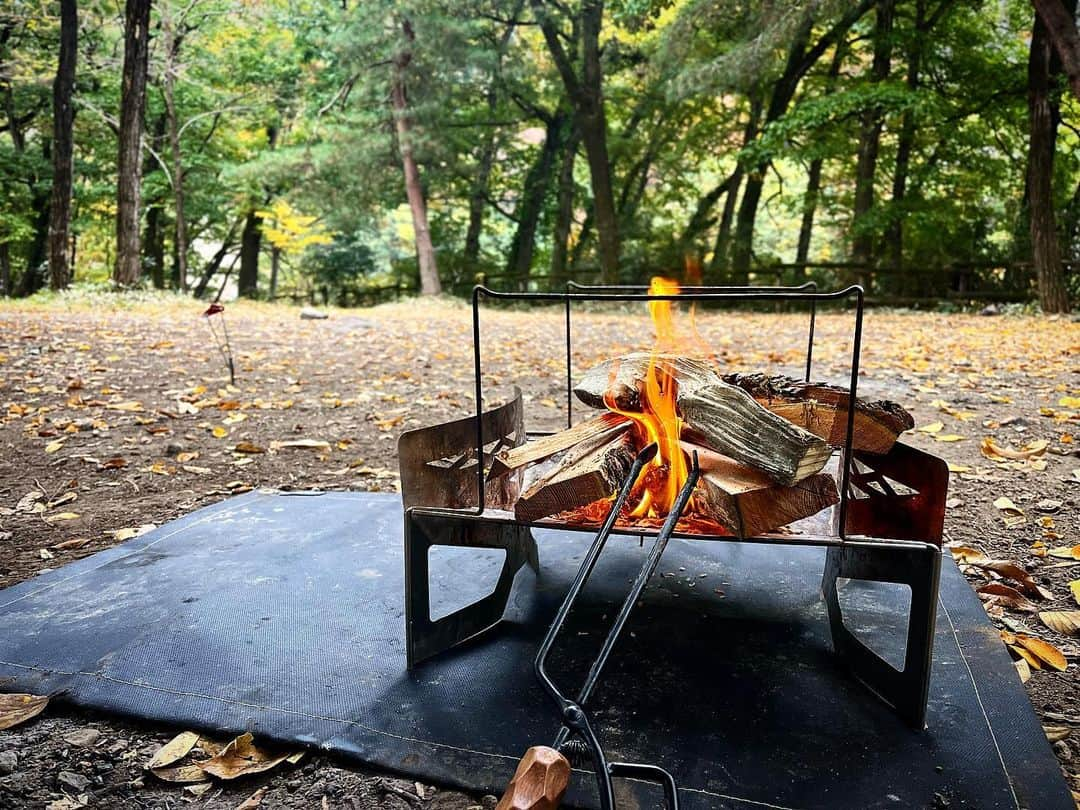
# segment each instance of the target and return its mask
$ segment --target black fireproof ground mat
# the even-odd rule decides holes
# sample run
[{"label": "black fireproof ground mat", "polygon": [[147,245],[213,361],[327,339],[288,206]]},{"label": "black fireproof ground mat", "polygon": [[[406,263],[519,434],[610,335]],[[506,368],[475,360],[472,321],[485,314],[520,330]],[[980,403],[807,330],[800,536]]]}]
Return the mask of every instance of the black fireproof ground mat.
[{"label": "black fireproof ground mat", "polygon": [[[401,773],[473,790],[499,793],[529,744],[549,744],[557,728],[553,712],[530,671],[535,648],[591,538],[585,534],[537,530],[542,573],[520,572],[504,625],[482,639],[407,672],[404,664],[401,506],[395,496],[355,493],[300,495],[252,493],[194,513],[142,537],[0,592],[0,689],[41,693],[59,690],[77,704],[186,727],[237,732],[316,746]],[[820,549],[672,541],[642,605],[637,609],[593,699],[597,727],[611,755],[622,760],[658,763],[674,772],[689,808],[1074,808],[1051,751],[997,634],[951,560],[943,570],[928,731],[911,732],[840,667],[831,654],[818,584],[824,560]],[[566,686],[574,688],[644,553],[635,538],[611,542],[554,665]],[[501,564],[495,553],[435,549],[432,553],[433,599],[449,608],[487,593]],[[852,581],[844,591],[844,614],[889,652],[884,637],[902,628],[886,606],[898,593]],[[623,786],[625,806],[654,806],[660,797],[650,786]],[[594,803],[591,775],[579,772],[568,798],[576,804]]]}]

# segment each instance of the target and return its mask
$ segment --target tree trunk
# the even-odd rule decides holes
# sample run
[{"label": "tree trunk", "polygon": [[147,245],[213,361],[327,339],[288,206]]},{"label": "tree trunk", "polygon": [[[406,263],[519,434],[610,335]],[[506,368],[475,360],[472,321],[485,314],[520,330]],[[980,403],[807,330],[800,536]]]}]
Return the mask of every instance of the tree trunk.
[{"label": "tree trunk", "polygon": [[272,246],[271,251],[271,272],[269,288],[269,297],[272,302],[276,297],[279,274],[280,266],[281,249],[276,246]]},{"label": "tree trunk", "polygon": [[261,247],[261,230],[262,218],[253,208],[247,215],[241,237],[240,270],[237,282],[239,296],[249,298],[257,298],[258,290],[258,273],[259,255]]},{"label": "tree trunk", "polygon": [[144,246],[148,257],[152,283],[155,289],[163,289],[165,285],[165,272],[164,237],[162,223],[164,210],[160,203],[155,203],[147,207]]},{"label": "tree trunk", "polygon": [[717,229],[717,233],[713,248],[713,253],[707,268],[706,280],[711,284],[715,284],[725,278],[730,265],[730,249],[733,225],[739,193],[743,178],[743,169],[737,165],[731,176],[732,181],[726,195],[725,202]]},{"label": "tree trunk", "polygon": [[188,290],[187,245],[187,226],[185,212],[184,171],[179,133],[179,123],[175,100],[175,79],[176,65],[182,37],[177,36],[174,27],[174,22],[169,14],[165,13],[162,18],[162,24],[166,62],[163,73],[163,87],[170,149],[172,161],[172,182],[175,212],[175,241],[176,273],[179,289]]},{"label": "tree trunk", "polygon": [[558,177],[557,203],[553,228],[553,238],[550,274],[552,289],[562,289],[569,280],[568,267],[568,243],[571,230],[575,189],[574,176],[574,166],[577,154],[578,140],[576,129],[573,129],[565,144]]},{"label": "tree trunk", "polygon": [[555,159],[561,147],[566,122],[562,115],[557,115],[548,122],[545,139],[540,152],[525,179],[517,212],[518,224],[511,246],[506,271],[515,281],[520,289],[525,289],[530,273],[535,244],[535,236],[550,182]]},{"label": "tree trunk", "polygon": [[66,289],[72,277],[69,252],[73,161],[73,129],[74,109],[72,103],[77,53],[78,21],[76,0],[60,0],[61,25],[58,68],[53,85],[53,179],[48,242],[48,258],[50,287],[54,290]]},{"label": "tree trunk", "polygon": [[1069,81],[1073,94],[1080,99],[1080,33],[1077,29],[1076,20],[1076,3],[1071,0],[1031,0],[1044,27],[1045,34],[1052,41],[1060,62]]},{"label": "tree trunk", "polygon": [[240,220],[234,222],[218,250],[206,265],[203,270],[193,292],[194,297],[201,298],[205,292],[210,280],[220,267],[225,257],[233,246],[235,233]]},{"label": "tree trunk", "polygon": [[117,253],[113,279],[118,286],[130,286],[137,283],[141,275],[140,214],[142,164],[141,153],[147,74],[149,27],[151,0],[126,0],[125,17],[124,61],[122,71],[119,140],[117,200]]},{"label": "tree trunk", "polygon": [[[31,204],[34,214],[32,223],[33,233],[28,251],[25,269],[20,279],[17,291],[18,297],[26,297],[35,293],[43,287],[46,280],[44,274],[46,270],[51,193],[39,179],[34,185]],[[43,145],[44,156],[47,161],[51,159],[50,142],[46,140]]]},{"label": "tree trunk", "polygon": [[[853,234],[851,259],[853,263],[869,266],[874,260],[874,236],[867,223],[866,219],[874,204],[874,185],[883,121],[883,114],[880,108],[873,108],[863,115],[857,152],[856,173],[852,225]],[[870,75],[871,82],[877,84],[888,79],[891,63],[893,15],[895,0],[877,0],[873,56]],[[862,276],[862,284],[867,287],[869,274]]]},{"label": "tree trunk", "polygon": [[585,152],[590,174],[593,203],[593,220],[596,231],[602,282],[611,284],[619,280],[619,243],[618,224],[606,135],[606,120],[602,88],[602,67],[600,61],[599,37],[603,18],[603,0],[584,0],[581,13],[580,37],[583,60],[582,76],[578,77],[560,39],[560,34],[541,0],[532,0],[534,11],[539,19],[544,37],[563,82],[574,112],[575,121]]},{"label": "tree trunk", "polygon": [[1053,87],[1053,78],[1060,68],[1056,63],[1047,30],[1040,16],[1036,15],[1031,38],[1028,72],[1028,100],[1030,135],[1027,174],[1032,258],[1036,271],[1040,305],[1045,313],[1069,312],[1069,303],[1066,289],[1054,209],[1053,176],[1057,129],[1060,118],[1059,100]]},{"label": "tree trunk", "polygon": [[10,297],[11,293],[11,273],[10,246],[8,242],[0,242],[0,296],[5,297]]},{"label": "tree trunk", "polygon": [[406,45],[395,57],[391,94],[399,151],[401,155],[407,196],[412,216],[419,269],[421,293],[425,295],[437,295],[442,292],[435,255],[430,233],[425,200],[418,167],[413,154],[411,139],[412,122],[408,110],[408,103],[405,82],[405,72],[412,58],[409,48],[416,37],[411,24],[406,18],[401,24]]},{"label": "tree trunk", "polygon": [[[814,221],[821,188],[821,180],[824,163],[824,158],[819,156],[812,159],[808,170],[807,187],[803,202],[803,207],[797,244],[795,263],[800,266],[800,274],[805,277],[812,239]],[[841,40],[836,46],[826,79],[825,94],[830,95],[834,89],[845,54],[845,44]],[[917,0],[920,4],[923,0]]]}]

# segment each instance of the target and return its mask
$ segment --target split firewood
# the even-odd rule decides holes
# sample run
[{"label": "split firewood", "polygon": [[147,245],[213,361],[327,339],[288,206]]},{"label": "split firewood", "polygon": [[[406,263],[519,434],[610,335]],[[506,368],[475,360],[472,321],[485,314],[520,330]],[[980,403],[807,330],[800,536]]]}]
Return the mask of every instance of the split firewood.
[{"label": "split firewood", "polygon": [[559,432],[545,436],[499,453],[493,461],[490,476],[495,477],[530,464],[541,461],[572,448],[584,448],[589,452],[607,443],[628,429],[631,423],[628,418],[612,412],[606,412]]},{"label": "split firewood", "polygon": [[790,486],[820,471],[831,456],[830,449],[822,439],[763,408],[743,390],[722,382],[717,382],[685,392],[680,390],[677,397],[677,406],[684,423],[684,437],[766,474],[774,481],[785,486]]},{"label": "split firewood", "polygon": [[[833,385],[800,381],[781,375],[758,374],[723,374],[723,381],[747,391],[754,399],[774,413],[824,439],[830,446],[841,447],[845,445],[850,395],[848,389]],[[856,398],[853,443],[854,450],[880,454],[889,452],[900,434],[914,427],[914,419],[902,406],[889,400],[869,401]]]},{"label": "split firewood", "polygon": [[546,471],[526,488],[515,504],[515,518],[530,522],[565,510],[576,508],[610,496],[617,490],[629,473],[636,454],[629,433],[624,432],[598,448],[586,453],[569,451],[550,471]]},{"label": "split firewood", "polygon": [[697,451],[701,473],[696,492],[697,513],[713,520],[738,537],[756,536],[815,514],[837,503],[839,496],[833,476],[820,472],[787,487],[779,486],[766,475],[707,449],[682,442],[687,454]]},{"label": "split firewood", "polygon": [[[619,410],[636,412],[641,410],[640,389],[646,376],[652,355],[639,352],[605,361],[585,372],[573,389],[576,396],[585,404],[598,409],[606,408],[605,393],[609,394],[613,403]],[[700,387],[721,381],[720,376],[709,362],[679,355],[661,354],[655,359],[677,379],[680,394],[691,392]]]}]

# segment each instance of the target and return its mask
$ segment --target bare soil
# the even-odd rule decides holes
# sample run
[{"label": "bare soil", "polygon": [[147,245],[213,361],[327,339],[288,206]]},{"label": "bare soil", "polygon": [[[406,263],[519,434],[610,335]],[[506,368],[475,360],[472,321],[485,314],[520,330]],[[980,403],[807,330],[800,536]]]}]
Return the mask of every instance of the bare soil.
[{"label": "bare soil", "polygon": [[[330,310],[327,321],[300,320],[296,308],[249,304],[227,306],[226,316],[238,373],[233,387],[198,304],[183,299],[103,299],[0,305],[0,588],[109,547],[139,527],[159,524],[253,487],[394,490],[397,486],[395,439],[401,430],[470,415],[473,377],[470,309],[454,302],[413,302],[363,310]],[[1080,324],[1070,319],[873,312],[866,318],[860,393],[899,401],[913,412],[918,427],[944,423],[938,433],[913,432],[906,440],[953,463],[946,539],[1022,565],[1052,594],[1039,610],[1077,609],[1067,583],[1080,578],[1080,563],[1040,555],[1040,548],[1080,544],[1080,409],[1067,398],[1080,396]],[[471,797],[373,773],[317,755],[259,776],[218,784],[197,798],[144,772],[141,765],[177,730],[155,728],[77,710],[57,700],[38,719],[0,734],[0,807],[233,807],[262,789],[262,807],[327,807],[462,808],[494,805],[493,797]],[[495,400],[515,384],[525,391],[529,428],[554,428],[566,417],[562,310],[492,311],[483,318],[485,387]],[[802,313],[707,313],[697,313],[697,328],[726,370],[798,370],[804,360],[807,319]],[[1071,734],[1053,745],[1073,789],[1080,792],[1080,641],[1054,633],[1033,615],[991,608],[994,623],[1039,636],[1058,646],[1070,660],[1067,671],[1037,670],[1027,683],[1028,695],[1046,725],[1070,726]],[[619,311],[575,314],[574,361],[578,371],[606,357],[649,346],[652,332],[642,312]],[[818,315],[814,377],[844,383],[850,348],[850,315]],[[1041,438],[1049,443],[1040,463],[998,464],[983,456],[979,444],[987,437],[1014,449]],[[1025,513],[1023,522],[1008,528],[994,502],[1004,495]],[[967,573],[977,585],[987,577],[974,568]],[[315,447],[281,445],[301,439]]]}]

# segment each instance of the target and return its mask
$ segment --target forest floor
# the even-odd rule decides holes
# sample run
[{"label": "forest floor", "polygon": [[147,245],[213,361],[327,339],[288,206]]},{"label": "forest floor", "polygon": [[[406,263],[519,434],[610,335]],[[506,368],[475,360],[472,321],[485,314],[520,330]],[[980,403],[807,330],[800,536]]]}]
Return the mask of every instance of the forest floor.
[{"label": "forest floor", "polygon": [[[456,302],[409,302],[362,310],[330,310],[327,321],[301,320],[295,307],[230,303],[226,315],[236,360],[236,387],[230,381],[197,303],[176,298],[103,296],[0,305],[0,588],[114,545],[149,524],[158,525],[252,487],[396,490],[396,437],[401,430],[470,415],[473,376],[470,309]],[[1068,582],[1080,579],[1080,562],[1045,555],[1045,549],[1080,544],[1080,324],[1074,319],[871,311],[866,318],[860,394],[896,399],[915,415],[917,428],[906,440],[945,458],[953,466],[946,522],[947,540],[1023,566],[1049,594],[1038,610],[1077,609]],[[234,808],[255,793],[266,807],[491,808],[495,802],[372,774],[320,755],[255,776],[214,785],[199,796],[149,775],[141,766],[176,732],[77,710],[57,701],[35,720],[0,733],[0,807],[175,807],[190,802],[211,808]],[[516,383],[524,389],[530,428],[554,427],[565,415],[561,310],[487,312],[483,322],[486,382],[494,393]],[[698,313],[696,328],[730,370],[799,369],[805,352],[806,318],[803,314]],[[1043,723],[1070,731],[1053,745],[1073,789],[1080,792],[1080,640],[1054,633],[1030,613],[988,605],[995,624],[1036,635],[1058,646],[1070,660],[1067,671],[1035,670],[1026,685]],[[575,367],[580,370],[603,358],[651,345],[652,331],[643,313],[610,311],[575,314]],[[850,314],[818,315],[814,377],[844,382],[850,348]],[[992,460],[983,450],[986,437],[1005,449],[1040,448],[1029,458]],[[974,567],[966,572],[976,586],[987,581],[988,572]],[[1005,496],[1024,516],[1000,509]],[[308,448],[279,443],[310,439]]]}]

